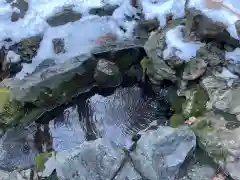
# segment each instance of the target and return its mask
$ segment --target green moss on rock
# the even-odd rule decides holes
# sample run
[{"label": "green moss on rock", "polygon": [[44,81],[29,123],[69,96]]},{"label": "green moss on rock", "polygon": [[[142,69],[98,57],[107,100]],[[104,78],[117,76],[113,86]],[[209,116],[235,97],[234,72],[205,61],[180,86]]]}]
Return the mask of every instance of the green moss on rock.
[{"label": "green moss on rock", "polygon": [[204,89],[200,87],[195,87],[188,91],[187,98],[185,102],[182,107],[184,117],[188,118],[193,116],[196,117],[200,116],[205,112],[206,108],[206,104],[208,100],[208,96]]},{"label": "green moss on rock", "polygon": [[3,124],[8,125],[15,124],[20,118],[24,116],[24,112],[23,105],[20,103],[16,101],[10,101],[9,94],[9,90],[6,88],[0,88],[0,123]]},{"label": "green moss on rock", "polygon": [[54,155],[55,155],[55,152],[46,152],[44,153],[39,153],[35,158],[35,163],[37,172],[41,172],[43,171],[45,167],[45,163],[48,159]]},{"label": "green moss on rock", "polygon": [[170,119],[170,126],[174,128],[176,128],[180,125],[184,124],[184,120],[185,120],[183,115],[181,114],[173,114]]}]

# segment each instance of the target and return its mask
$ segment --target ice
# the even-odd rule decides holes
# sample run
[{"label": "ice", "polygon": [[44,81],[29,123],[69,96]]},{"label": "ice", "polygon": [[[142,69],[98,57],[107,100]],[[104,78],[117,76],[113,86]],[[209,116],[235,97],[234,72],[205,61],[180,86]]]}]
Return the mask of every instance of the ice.
[{"label": "ice", "polygon": [[184,13],[185,1],[187,0],[154,0],[156,1],[150,0],[141,0],[141,4],[143,8],[143,12],[145,16],[146,19],[151,19],[156,18],[160,21],[160,25],[163,26],[167,25],[166,24],[166,16],[169,15],[173,15],[173,19],[180,18],[184,17],[185,14]]},{"label": "ice", "polygon": [[[240,19],[240,17],[236,15],[229,10],[225,9],[227,8],[213,9],[208,9],[205,4],[206,0],[189,0],[188,8],[189,7],[193,7],[199,10],[207,16],[215,21],[221,22],[228,26],[227,30],[228,30],[232,37],[239,39],[235,26],[235,22]],[[238,13],[240,13],[240,5],[239,0],[224,0],[223,3]]]},{"label": "ice", "polygon": [[174,55],[178,57],[183,60],[187,61],[191,60],[189,59],[196,56],[196,54],[197,50],[204,45],[205,44],[203,44],[199,42],[184,42],[184,40],[182,32],[184,28],[184,26],[178,26],[170,30],[166,33],[166,41],[167,47],[164,51],[163,54],[163,58],[166,59]]}]

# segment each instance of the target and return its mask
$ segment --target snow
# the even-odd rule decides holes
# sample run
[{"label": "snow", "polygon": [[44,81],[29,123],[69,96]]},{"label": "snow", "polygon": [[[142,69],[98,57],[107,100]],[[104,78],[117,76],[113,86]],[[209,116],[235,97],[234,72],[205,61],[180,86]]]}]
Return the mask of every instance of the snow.
[{"label": "snow", "polygon": [[[32,59],[32,64],[23,64],[23,68],[21,72],[17,74],[16,78],[23,79],[27,74],[31,74],[40,63],[47,58],[54,59],[57,63],[61,63],[70,58],[77,55],[88,52],[91,48],[95,47],[94,40],[101,36],[104,36],[108,33],[112,33],[117,39],[130,37],[136,24],[134,20],[130,21],[126,21],[126,16],[132,16],[136,13],[136,9],[130,5],[130,1],[128,0],[67,0],[28,0],[28,10],[23,18],[15,22],[11,22],[11,15],[14,11],[18,11],[17,7],[12,9],[11,5],[2,1],[0,3],[0,21],[1,25],[0,30],[0,45],[7,48],[11,45],[20,41],[23,39],[40,34],[44,35],[43,39],[41,43],[36,57]],[[73,10],[82,14],[83,16],[80,20],[73,23],[69,23],[58,27],[50,27],[45,20],[53,15],[61,11],[66,7],[72,6],[74,4]],[[116,9],[111,17],[102,17],[90,15],[88,11],[92,8],[99,8],[107,4],[120,6]],[[65,54],[56,55],[53,51],[52,40],[54,38],[64,38],[66,50]],[[12,42],[10,44],[3,41],[7,38],[11,38]],[[126,32],[123,32],[120,28],[126,28]]]},{"label": "snow", "polygon": [[[221,22],[229,27],[226,29],[229,31],[230,35],[236,39],[239,39],[235,26],[235,22],[240,19],[240,17],[236,15],[229,10],[228,10],[225,8],[216,9],[212,9],[206,8],[205,1],[207,0],[189,0],[189,2],[188,7],[191,8],[191,7],[195,8],[199,10],[203,13],[210,18],[215,21]],[[235,12],[240,13],[240,7],[239,0],[224,0],[224,5],[226,5],[235,11]]]},{"label": "snow", "polygon": [[164,51],[163,54],[163,58],[166,59],[171,57],[175,55],[176,56],[183,60],[188,61],[193,57],[197,56],[196,55],[197,50],[204,45],[205,44],[203,44],[199,42],[184,42],[183,34],[182,32],[184,28],[184,26],[178,26],[170,30],[166,33],[166,41],[167,47]]},{"label": "snow", "polygon": [[235,75],[228,70],[227,68],[223,68],[222,72],[220,73],[218,73],[214,74],[218,77],[219,77],[223,78],[227,80],[232,79],[237,79],[238,77],[239,76]]},{"label": "snow", "polygon": [[236,48],[234,51],[230,52],[226,52],[225,55],[225,59],[227,60],[231,60],[235,63],[239,63],[240,61],[240,48]]},{"label": "snow", "polygon": [[143,9],[143,13],[144,13],[146,19],[151,19],[156,18],[160,21],[160,25],[163,26],[167,25],[166,24],[166,16],[170,14],[174,16],[172,17],[175,19],[184,17],[184,13],[185,1],[187,0],[154,0],[156,1],[150,0],[141,0],[141,4]]},{"label": "snow", "polygon": [[17,54],[13,51],[8,51],[8,53],[6,57],[6,61],[9,63],[18,63],[21,59],[20,60],[20,55]]}]

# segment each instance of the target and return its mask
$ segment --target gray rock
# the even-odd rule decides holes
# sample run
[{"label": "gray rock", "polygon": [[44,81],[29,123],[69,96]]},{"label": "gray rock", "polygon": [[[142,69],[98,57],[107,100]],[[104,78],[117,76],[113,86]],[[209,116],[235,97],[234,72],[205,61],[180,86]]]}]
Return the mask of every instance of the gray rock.
[{"label": "gray rock", "polygon": [[142,66],[136,65],[132,66],[125,74],[128,78],[131,78],[138,81],[138,83],[141,79],[143,75],[143,71],[141,67]]},{"label": "gray rock", "polygon": [[64,43],[64,39],[62,38],[56,38],[52,40],[53,48],[53,49],[56,54],[65,53]]},{"label": "gray rock", "polygon": [[205,39],[213,39],[217,41],[217,42],[229,44],[235,46],[235,47],[239,45],[239,43],[237,39],[232,38],[228,31],[227,30],[227,26],[220,22],[216,22],[204,15],[201,11],[194,8],[191,8],[187,7],[186,10],[186,20],[187,34],[189,35],[192,33],[194,33],[198,39],[204,40]]},{"label": "gray rock", "polygon": [[238,36],[240,36],[240,20],[237,20],[235,23],[236,31],[237,29]]},{"label": "gray rock", "polygon": [[207,64],[203,59],[199,58],[196,57],[196,58],[191,59],[186,65],[184,69],[183,76],[182,78],[185,80],[194,80],[198,78],[203,75],[206,70],[207,66]]},{"label": "gray rock", "polygon": [[11,3],[12,8],[15,8],[19,10],[20,11],[15,11],[12,13],[11,20],[13,22],[15,22],[19,20],[19,18],[24,18],[25,15],[28,9],[28,2],[24,0],[15,0],[17,1],[11,0],[7,0],[8,3]]},{"label": "gray rock", "polygon": [[115,10],[115,9],[119,7],[116,5],[105,5],[105,6],[98,8],[94,8],[90,9],[89,13],[94,15],[103,16],[111,16]]},{"label": "gray rock", "polygon": [[17,100],[23,104],[27,102],[31,102],[39,106],[45,107],[51,105],[55,106],[56,104],[61,103],[68,101],[70,96],[75,96],[81,93],[88,91],[94,81],[93,77],[94,69],[96,65],[96,61],[92,59],[89,55],[83,55],[71,59],[61,64],[59,64],[43,69],[28,76],[21,80],[13,78],[7,79],[1,82],[0,87],[8,87],[10,96],[12,100]]},{"label": "gray rock", "polygon": [[104,87],[115,87],[120,85],[123,79],[121,72],[120,72],[118,67],[115,64],[115,63],[108,61],[104,59],[100,59],[97,64],[94,75],[94,78],[99,86]]},{"label": "gray rock", "polygon": [[187,176],[190,180],[210,180],[215,174],[215,169],[214,169],[211,167],[206,165],[194,164],[196,165],[192,165],[194,166],[188,171]]},{"label": "gray rock", "polygon": [[38,49],[42,40],[42,36],[35,36],[33,37],[32,37],[25,39],[21,41],[17,44],[17,54],[19,54],[20,55],[22,60],[29,63],[29,61],[30,63],[32,59],[35,55],[36,57],[37,51]]},{"label": "gray rock", "polygon": [[160,82],[165,79],[173,81],[176,81],[176,78],[175,71],[168,66],[165,62],[162,57],[163,50],[165,46],[165,39],[164,37],[165,33],[161,32],[156,32],[150,36],[147,42],[145,43],[144,48],[148,57],[150,58],[151,62],[151,67],[148,67],[147,70],[147,74],[151,76],[154,81]]},{"label": "gray rock", "polygon": [[187,127],[183,127],[176,129],[169,127],[160,127],[155,131],[148,131],[144,134],[141,137],[137,144],[137,148],[136,148],[135,152],[129,153],[131,158],[134,166],[137,171],[140,172],[141,176],[146,179],[153,180],[165,179],[170,180],[174,180],[178,178],[179,174],[179,169],[186,159],[186,158],[191,156],[196,145],[196,138],[193,132]]},{"label": "gray rock", "polygon": [[156,19],[147,20],[143,19],[144,20],[140,20],[134,29],[134,36],[139,37],[144,37],[148,38],[149,37],[149,33],[155,30],[159,27],[159,21]]},{"label": "gray rock", "polygon": [[35,147],[34,140],[34,136],[36,131],[36,127],[34,124],[25,128],[21,126],[9,130],[1,137],[0,142],[0,167],[8,170],[21,169],[29,168],[36,163],[35,162],[34,160],[35,156],[38,152],[36,148]]},{"label": "gray rock", "polygon": [[132,164],[133,163],[127,162],[116,177],[115,178],[114,180],[143,180],[143,179],[135,170]]},{"label": "gray rock", "polygon": [[43,172],[43,176],[47,175],[47,171],[55,165],[57,173],[60,179],[65,180],[69,179],[74,180],[103,180],[101,179],[107,180],[111,180],[114,176],[121,164],[124,157],[124,153],[119,149],[113,145],[103,139],[98,139],[94,141],[85,142],[78,147],[68,150],[57,153],[54,161],[50,158],[45,164],[46,169]]},{"label": "gray rock", "polygon": [[72,10],[72,7],[67,7],[69,8],[66,8],[62,11],[47,19],[47,23],[51,26],[54,27],[66,24],[70,22],[73,22],[79,20],[82,16],[81,14]]}]

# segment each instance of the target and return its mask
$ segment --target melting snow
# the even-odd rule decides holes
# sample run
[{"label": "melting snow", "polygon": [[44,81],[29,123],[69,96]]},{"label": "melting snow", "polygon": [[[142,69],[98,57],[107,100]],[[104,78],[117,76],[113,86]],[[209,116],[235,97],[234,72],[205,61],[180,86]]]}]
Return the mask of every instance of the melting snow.
[{"label": "melting snow", "polygon": [[230,52],[226,52],[225,55],[225,59],[227,60],[231,60],[235,62],[235,63],[240,62],[240,48],[236,48],[234,51]]},{"label": "melting snow", "polygon": [[145,14],[145,18],[148,19],[156,18],[160,21],[160,25],[163,26],[167,25],[166,24],[166,16],[169,15],[173,15],[173,18],[180,18],[184,17],[185,14],[184,13],[185,1],[187,0],[154,0],[156,1],[150,0],[142,0],[143,13]]},{"label": "melting snow", "polygon": [[189,58],[195,57],[198,49],[203,46],[203,44],[199,42],[184,42],[183,36],[183,32],[184,26],[178,26],[170,30],[166,33],[166,39],[167,47],[164,51],[163,54],[163,58],[166,59],[174,55],[178,57],[183,60],[188,61],[191,59]]}]

